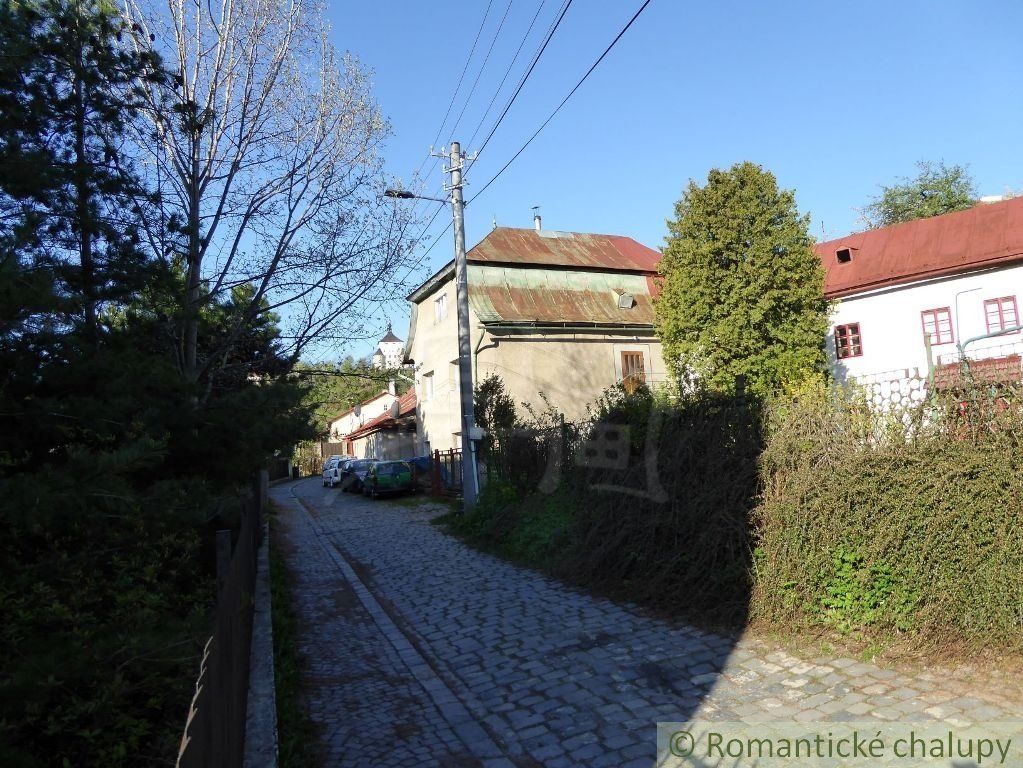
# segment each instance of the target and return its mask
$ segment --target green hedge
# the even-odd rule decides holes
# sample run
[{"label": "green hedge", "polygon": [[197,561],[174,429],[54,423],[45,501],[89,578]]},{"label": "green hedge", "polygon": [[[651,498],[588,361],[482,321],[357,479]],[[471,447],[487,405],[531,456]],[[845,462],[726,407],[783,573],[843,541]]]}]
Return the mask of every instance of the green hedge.
[{"label": "green hedge", "polygon": [[815,382],[774,398],[766,408],[754,399],[699,392],[662,397],[611,389],[595,409],[593,427],[536,431],[536,455],[552,454],[545,441],[578,435],[557,454],[574,458],[603,427],[627,428],[629,463],[619,471],[567,459],[556,492],[523,494],[513,483],[492,482],[473,515],[453,519],[456,530],[474,543],[589,587],[670,610],[708,625],[741,627],[751,620],[783,629],[835,632],[888,641],[894,639],[1012,650],[1023,648],[1023,422],[1017,392],[977,390],[946,397],[943,401],[884,412],[868,406],[865,398]]},{"label": "green hedge", "polygon": [[1012,398],[996,403],[980,393],[990,409],[963,395],[943,403],[880,415],[855,396],[839,397],[821,385],[776,402],[768,420],[769,440],[762,458],[763,498],[756,515],[757,539],[753,617],[783,626],[825,627],[872,636],[908,635],[939,641],[964,642],[975,646],[1021,648],[1023,639],[1023,424]]}]

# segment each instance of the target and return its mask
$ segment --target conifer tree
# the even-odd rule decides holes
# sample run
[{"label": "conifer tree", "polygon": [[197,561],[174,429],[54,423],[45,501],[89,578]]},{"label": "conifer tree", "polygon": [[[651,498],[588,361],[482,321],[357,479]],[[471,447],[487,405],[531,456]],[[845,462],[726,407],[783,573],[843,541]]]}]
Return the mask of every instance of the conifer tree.
[{"label": "conifer tree", "polygon": [[785,382],[825,368],[824,344],[828,307],[823,295],[824,272],[808,231],[808,216],[799,215],[792,191],[779,189],[775,176],[754,163],[744,162],[724,171],[712,170],[704,187],[691,181],[675,208],[676,219],[667,221],[669,234],[660,267],[662,289],[655,304],[658,332],[663,344],[666,364],[678,378],[694,378],[714,389],[730,392],[737,376],[744,376],[750,391],[764,395]]}]

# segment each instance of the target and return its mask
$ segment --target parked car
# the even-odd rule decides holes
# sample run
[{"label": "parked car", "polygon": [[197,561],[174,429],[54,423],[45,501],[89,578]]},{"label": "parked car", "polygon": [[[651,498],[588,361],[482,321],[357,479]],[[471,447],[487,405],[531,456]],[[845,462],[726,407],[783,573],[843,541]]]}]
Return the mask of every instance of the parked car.
[{"label": "parked car", "polygon": [[366,475],[370,468],[376,463],[376,459],[355,459],[347,462],[343,465],[340,474],[340,478],[341,486],[343,491],[359,492],[363,490]]},{"label": "parked car", "polygon": [[412,467],[406,461],[382,461],[374,464],[368,471],[363,484],[363,493],[374,498],[380,495],[414,491]]},{"label": "parked car", "polygon": [[324,465],[322,475],[322,486],[333,488],[335,484],[339,483],[341,478],[341,467],[344,459],[340,456],[331,456]]},{"label": "parked car", "polygon": [[431,489],[433,480],[432,473],[433,457],[429,455],[413,457],[404,459],[405,463],[409,464],[412,470],[414,491],[427,491]]},{"label": "parked car", "polygon": [[326,458],[322,466],[321,471],[325,472],[329,463],[333,462],[340,462],[349,457],[344,456],[335,454],[337,455],[332,455]]}]

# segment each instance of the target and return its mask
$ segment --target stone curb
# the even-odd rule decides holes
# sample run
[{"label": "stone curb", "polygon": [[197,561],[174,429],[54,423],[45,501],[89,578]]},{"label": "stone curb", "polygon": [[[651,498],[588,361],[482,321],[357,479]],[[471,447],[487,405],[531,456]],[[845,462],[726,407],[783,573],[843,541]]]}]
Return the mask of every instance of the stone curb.
[{"label": "stone curb", "polygon": [[245,737],[243,768],[276,768],[278,764],[278,738],[276,708],[271,603],[269,569],[269,533],[268,524],[264,522],[262,543],[257,556],[257,570],[254,599],[254,607]]}]

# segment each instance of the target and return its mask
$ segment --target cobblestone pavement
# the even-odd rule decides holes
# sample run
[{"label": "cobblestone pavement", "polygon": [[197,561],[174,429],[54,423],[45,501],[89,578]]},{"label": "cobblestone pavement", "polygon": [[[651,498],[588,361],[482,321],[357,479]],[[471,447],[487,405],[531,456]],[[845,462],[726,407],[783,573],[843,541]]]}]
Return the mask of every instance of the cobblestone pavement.
[{"label": "cobblestone pavement", "polygon": [[328,766],[476,766],[514,768],[573,766],[648,768],[654,763],[657,721],[939,721],[952,724],[1023,719],[1023,686],[1019,680],[995,679],[978,684],[977,671],[901,673],[849,658],[802,659],[752,638],[738,641],[643,615],[640,610],[579,592],[538,574],[468,548],[429,523],[445,509],[434,506],[411,507],[373,501],[323,487],[315,479],[277,487],[271,493],[281,512],[282,548],[296,574],[296,606],[307,630],[300,650],[310,658],[308,708],[322,728]]}]

